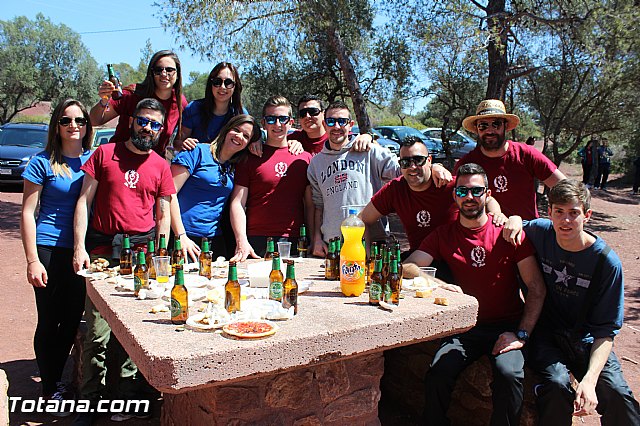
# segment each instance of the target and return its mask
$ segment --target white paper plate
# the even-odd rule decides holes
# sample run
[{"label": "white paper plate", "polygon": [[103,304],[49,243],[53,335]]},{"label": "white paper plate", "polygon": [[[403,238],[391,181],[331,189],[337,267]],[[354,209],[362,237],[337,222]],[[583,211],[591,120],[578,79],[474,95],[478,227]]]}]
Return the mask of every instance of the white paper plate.
[{"label": "white paper plate", "polygon": [[218,329],[222,327],[228,323],[228,321],[220,323],[212,324],[204,324],[197,322],[205,318],[205,313],[200,313],[189,317],[186,322],[187,326],[193,329],[201,331],[209,331]]}]

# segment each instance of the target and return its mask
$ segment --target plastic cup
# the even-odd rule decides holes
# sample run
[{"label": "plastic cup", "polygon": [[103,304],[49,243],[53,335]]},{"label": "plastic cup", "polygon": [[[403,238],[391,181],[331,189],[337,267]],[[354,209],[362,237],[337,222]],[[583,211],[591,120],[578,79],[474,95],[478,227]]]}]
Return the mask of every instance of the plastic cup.
[{"label": "plastic cup", "polygon": [[426,275],[430,277],[435,278],[437,269],[436,267],[420,267],[420,271]]},{"label": "plastic cup", "polygon": [[287,241],[281,241],[277,243],[278,247],[278,251],[280,254],[281,259],[286,259],[290,258],[291,246],[291,242]]},{"label": "plastic cup", "polygon": [[159,283],[167,283],[171,274],[171,265],[169,256],[155,256],[153,260],[156,273],[156,281]]}]

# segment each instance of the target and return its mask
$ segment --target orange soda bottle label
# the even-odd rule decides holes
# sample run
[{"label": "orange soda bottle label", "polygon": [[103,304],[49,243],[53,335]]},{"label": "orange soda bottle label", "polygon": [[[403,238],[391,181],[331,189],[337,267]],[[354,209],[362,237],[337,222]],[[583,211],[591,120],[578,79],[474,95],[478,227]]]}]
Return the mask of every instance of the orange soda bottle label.
[{"label": "orange soda bottle label", "polygon": [[343,260],[340,265],[341,279],[349,283],[355,283],[359,281],[364,279],[365,271],[365,261],[359,261]]}]

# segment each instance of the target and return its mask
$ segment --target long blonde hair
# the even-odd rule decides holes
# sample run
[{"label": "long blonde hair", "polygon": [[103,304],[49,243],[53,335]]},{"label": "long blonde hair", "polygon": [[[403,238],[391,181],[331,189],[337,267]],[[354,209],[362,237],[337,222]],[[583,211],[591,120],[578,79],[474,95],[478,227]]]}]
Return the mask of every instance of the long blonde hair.
[{"label": "long blonde hair", "polygon": [[89,114],[82,103],[74,99],[69,98],[59,103],[54,110],[51,117],[49,125],[47,143],[45,150],[50,156],[50,164],[55,177],[64,174],[69,177],[72,176],[71,171],[66,163],[62,154],[62,142],[59,131],[59,121],[64,115],[65,110],[70,106],[76,106],[80,108],[85,119],[87,120],[85,137],[83,139],[82,144],[83,150],[90,150],[93,139],[93,127],[92,127]]}]

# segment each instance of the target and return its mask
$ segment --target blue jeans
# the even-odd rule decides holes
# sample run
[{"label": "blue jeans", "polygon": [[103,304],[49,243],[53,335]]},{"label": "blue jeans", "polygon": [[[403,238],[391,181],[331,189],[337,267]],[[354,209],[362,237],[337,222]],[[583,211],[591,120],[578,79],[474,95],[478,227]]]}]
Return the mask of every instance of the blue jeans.
[{"label": "blue jeans", "polygon": [[479,325],[464,333],[448,337],[443,340],[433,360],[425,379],[426,401],[424,417],[425,425],[448,425],[449,421],[446,416],[457,377],[465,368],[484,355],[488,356],[492,366],[493,380],[491,385],[493,404],[493,410],[490,425],[518,425],[520,417],[523,398],[524,356],[522,350],[516,350],[495,356],[491,355],[492,349],[500,334],[506,331],[511,331],[517,329],[517,324],[509,325],[504,325],[497,326]]},{"label": "blue jeans", "polygon": [[[589,350],[585,359],[569,362],[567,356],[559,347],[550,331],[543,329],[537,329],[532,339],[530,352],[532,366],[543,378],[542,384],[536,388],[538,412],[540,425],[571,425],[575,394],[571,386],[569,372],[579,381],[583,378],[587,371],[589,359]],[[597,412],[602,415],[601,424],[606,425],[640,426],[640,411],[638,403],[635,399],[623,376],[619,362],[616,356],[612,351],[598,379],[595,390],[598,399]]]}]

